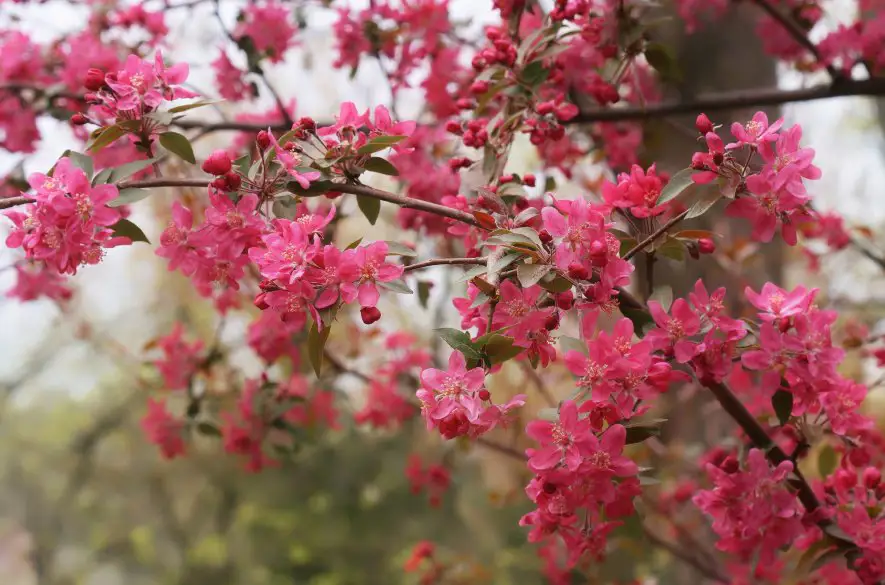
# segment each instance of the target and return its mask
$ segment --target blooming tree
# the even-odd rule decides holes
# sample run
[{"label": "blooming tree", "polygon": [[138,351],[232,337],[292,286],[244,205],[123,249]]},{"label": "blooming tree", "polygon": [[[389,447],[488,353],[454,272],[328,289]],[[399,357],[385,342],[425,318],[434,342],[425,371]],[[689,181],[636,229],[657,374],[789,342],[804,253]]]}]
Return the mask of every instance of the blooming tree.
[{"label": "blooming tree", "polygon": [[[885,581],[884,439],[860,409],[869,388],[839,372],[847,352],[863,352],[885,362],[879,339],[857,325],[842,332],[815,288],[784,289],[774,283],[732,292],[700,279],[685,299],[653,284],[654,261],[690,263],[718,252],[720,236],[682,225],[709,213],[749,226],[753,241],[803,247],[810,256],[854,246],[885,267],[862,230],[849,229],[837,215],[816,211],[810,190],[821,174],[799,128],[757,113],[749,120],[718,120],[715,113],[731,107],[885,93],[885,4],[862,0],[857,20],[812,43],[807,33],[825,14],[817,0],[752,0],[764,46],[774,56],[799,70],[826,72],[830,82],[797,91],[762,90],[680,103],[661,102],[659,89],[674,73],[675,62],[656,36],[655,3],[642,0],[493,0],[498,20],[473,39],[467,26],[450,18],[448,0],[375,0],[363,9],[277,0],[239,3],[236,26],[226,27],[217,0],[120,2],[96,0],[88,3],[88,27],[45,45],[14,28],[0,31],[0,147],[14,153],[33,153],[41,137],[36,120],[45,115],[69,121],[83,148],[65,152],[52,168],[26,177],[8,176],[2,188],[9,247],[21,251],[10,296],[26,301],[47,297],[64,306],[73,293],[66,280],[122,246],[150,246],[210,304],[218,316],[249,315],[246,344],[266,365],[263,376],[237,380],[236,407],[220,410],[197,378],[215,364],[230,359],[230,347],[195,340],[181,323],[145,350],[163,381],[162,390],[145,398],[144,435],[167,458],[186,457],[194,434],[214,435],[252,473],[278,464],[308,426],[334,433],[348,401],[329,389],[329,378],[355,375],[365,387],[365,405],[350,415],[366,432],[395,430],[417,416],[438,439],[492,448],[521,462],[529,476],[524,493],[532,508],[520,520],[554,583],[566,583],[610,554],[618,530],[639,521],[649,543],[666,548],[713,583],[877,583]],[[270,84],[263,67],[282,63],[315,13],[333,11],[338,67],[353,71],[376,61],[390,83],[392,102],[364,109],[345,101],[332,121],[294,114]],[[735,422],[732,432],[697,459],[685,459],[662,481],[649,452],[667,453],[661,395],[688,389],[708,396]],[[407,332],[377,334],[382,296],[415,295],[425,304],[432,284],[420,274],[434,265],[458,272],[467,290],[450,300],[461,321],[435,331],[449,352],[441,358]],[[212,63],[217,84],[207,96],[187,89],[188,65],[164,59],[169,12],[214,9],[224,34]],[[697,151],[676,174],[640,163],[644,119],[676,113],[696,114]],[[405,240],[335,243],[341,219],[356,212],[375,224],[383,204],[399,206],[398,224],[439,253],[423,259]],[[385,356],[369,371],[355,370],[326,346],[331,329],[360,321],[368,343],[383,343]],[[414,491],[438,506],[457,471],[456,460],[424,461],[414,456],[403,464]],[[150,242],[129,211],[162,187],[179,191],[158,242]],[[451,580],[448,557],[427,536],[404,566],[429,584]],[[727,13],[728,0],[675,0],[689,31]],[[613,177],[571,198],[557,195],[557,182],[578,178],[591,162],[605,162]],[[489,384],[508,362],[524,365],[526,389],[503,398]],[[534,173],[508,173],[508,156],[519,137],[527,138],[541,161]],[[235,120],[208,121],[194,112],[219,98],[246,106]],[[423,92],[424,108],[415,121],[396,116],[397,96],[406,88]],[[562,364],[572,376],[571,392],[559,399],[544,391],[544,375]],[[690,537],[700,517],[716,537],[717,556],[699,554]],[[512,427],[518,419],[533,445],[524,452],[500,441],[495,429]],[[226,146],[198,161],[193,145],[204,136],[225,133]],[[250,100],[261,92],[275,99],[270,113],[249,112]],[[551,403],[542,412],[522,412],[532,390]],[[394,191],[371,186],[379,175],[395,181]],[[173,409],[167,396],[185,396],[186,409]],[[739,297],[751,310],[738,313],[729,309]],[[642,257],[651,269],[640,275],[633,264]],[[184,172],[168,170],[175,158],[187,164]],[[666,531],[649,529],[651,515]]]}]

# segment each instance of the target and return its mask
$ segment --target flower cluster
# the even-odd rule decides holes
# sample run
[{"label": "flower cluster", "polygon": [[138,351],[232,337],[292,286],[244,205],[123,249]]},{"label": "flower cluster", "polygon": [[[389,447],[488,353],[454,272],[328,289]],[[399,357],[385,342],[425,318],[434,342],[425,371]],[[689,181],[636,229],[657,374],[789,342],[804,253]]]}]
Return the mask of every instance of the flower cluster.
[{"label": "flower cluster", "polygon": [[433,368],[425,369],[421,374],[422,387],[416,394],[421,403],[423,416],[429,429],[437,429],[442,436],[447,439],[463,436],[475,438],[484,434],[501,424],[506,424],[509,411],[524,404],[525,395],[516,395],[505,404],[495,404],[489,391],[484,387],[485,371],[480,367],[468,368],[464,356],[458,352],[453,352],[449,358],[448,367],[445,371]]},{"label": "flower cluster", "polygon": [[114,185],[91,185],[86,173],[67,158],[61,158],[55,167],[51,177],[41,173],[33,173],[28,180],[33,192],[34,204],[28,205],[24,211],[11,210],[5,214],[15,224],[5,242],[9,248],[22,248],[27,258],[44,264],[62,274],[75,274],[80,265],[100,263],[105,248],[131,243],[127,237],[116,237],[110,228],[123,217],[119,209],[107,205],[119,195]]}]

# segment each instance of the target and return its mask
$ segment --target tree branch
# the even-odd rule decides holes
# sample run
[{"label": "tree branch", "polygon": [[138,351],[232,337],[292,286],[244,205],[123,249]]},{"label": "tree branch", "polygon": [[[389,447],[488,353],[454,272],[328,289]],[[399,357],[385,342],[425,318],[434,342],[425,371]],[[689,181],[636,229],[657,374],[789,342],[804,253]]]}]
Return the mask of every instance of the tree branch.
[{"label": "tree branch", "polygon": [[341,184],[336,184],[329,190],[337,192],[369,197],[396,204],[401,207],[415,209],[445,217],[476,227],[480,227],[479,223],[472,214],[442,205],[404,196],[362,185],[357,185],[345,183]]},{"label": "tree branch", "polygon": [[842,80],[832,84],[824,84],[812,87],[792,90],[784,90],[776,88],[762,88],[710,94],[691,101],[680,101],[637,107],[610,108],[583,112],[565,123],[570,124],[624,121],[641,121],[663,117],[724,111],[752,107],[771,106],[852,96],[885,96],[885,78],[873,78],[864,80]]},{"label": "tree branch", "polygon": [[487,257],[480,257],[476,258],[438,258],[412,264],[405,267],[405,271],[408,272],[422,269],[428,267],[442,265],[485,265],[487,261]]},{"label": "tree branch", "polygon": [[685,218],[691,209],[688,209],[670,219],[670,220],[646,238],[640,242],[623,256],[623,260],[628,260],[651,244],[659,237]]}]

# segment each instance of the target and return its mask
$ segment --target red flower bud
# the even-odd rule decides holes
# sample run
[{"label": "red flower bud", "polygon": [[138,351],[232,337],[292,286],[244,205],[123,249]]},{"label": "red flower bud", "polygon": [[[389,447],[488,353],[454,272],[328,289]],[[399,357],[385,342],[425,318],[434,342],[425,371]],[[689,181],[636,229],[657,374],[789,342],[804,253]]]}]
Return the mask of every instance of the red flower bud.
[{"label": "red flower bud", "polygon": [[548,244],[553,241],[553,236],[546,230],[542,230],[539,234],[539,238],[543,244]]},{"label": "red flower bud", "polygon": [[242,183],[242,180],[240,176],[234,172],[230,171],[223,176],[228,186],[228,191],[237,191],[240,187]]},{"label": "red flower bud", "polygon": [[574,304],[574,295],[571,290],[556,295],[556,306],[562,310],[567,310],[571,309]]},{"label": "red flower bud", "polygon": [[716,250],[715,242],[710,238],[702,238],[697,241],[698,249],[701,254],[712,254]]},{"label": "red flower bud", "polygon": [[560,322],[560,318],[559,313],[555,312],[546,318],[545,323],[545,329],[549,331],[553,331],[558,327]]},{"label": "red flower bud", "polygon": [[479,81],[475,81],[470,87],[470,91],[474,94],[478,95],[486,93],[489,89],[489,85],[488,81],[481,80]]},{"label": "red flower bud", "polygon": [[695,124],[696,128],[702,136],[708,134],[706,133],[714,132],[714,128],[713,124],[710,120],[706,115],[702,113],[697,118]]},{"label": "red flower bud", "polygon": [[263,130],[259,131],[256,137],[256,142],[261,150],[267,149],[271,143],[271,138],[267,131]]},{"label": "red flower bud", "polygon": [[84,82],[84,86],[87,90],[95,92],[100,90],[105,84],[105,73],[97,68],[90,68],[87,72]]},{"label": "red flower bud", "polygon": [[265,298],[267,293],[262,292],[258,294],[255,298],[253,302],[254,305],[261,310],[265,310],[269,308],[269,304],[266,302]]},{"label": "red flower bud", "polygon": [[484,389],[478,392],[478,397],[483,401],[489,401],[491,398],[490,392],[488,390]]},{"label": "red flower bud", "polygon": [[463,133],[463,129],[462,125],[459,121],[455,120],[450,120],[445,124],[446,131],[453,134],[460,135]]},{"label": "red flower bud", "polygon": [[586,280],[589,276],[589,271],[582,264],[578,263],[573,263],[568,266],[568,275],[572,278],[578,280]]},{"label": "red flower bud", "polygon": [[75,125],[84,125],[90,122],[87,117],[81,113],[75,113],[70,119],[71,123]]},{"label": "red flower bud", "polygon": [[226,151],[222,150],[216,150],[206,159],[202,165],[202,170],[207,173],[218,176],[224,175],[232,170],[232,160]]},{"label": "red flower bud", "polygon": [[363,322],[367,325],[373,324],[378,321],[381,317],[381,311],[376,307],[364,307],[360,310],[360,314]]},{"label": "red flower bud", "polygon": [[312,130],[316,128],[316,122],[312,118],[308,117],[303,117],[298,120],[297,125],[298,126],[306,130]]},{"label": "red flower bud", "polygon": [[523,182],[526,186],[533,187],[536,185],[536,178],[534,174],[528,174],[523,177]]},{"label": "red flower bud", "polygon": [[863,478],[864,486],[868,489],[872,490],[876,488],[879,484],[881,480],[881,472],[877,469],[873,467],[867,467],[863,472]]},{"label": "red flower bud", "polygon": [[725,472],[730,474],[735,473],[739,470],[739,464],[737,460],[734,456],[728,456],[721,462],[720,468]]}]

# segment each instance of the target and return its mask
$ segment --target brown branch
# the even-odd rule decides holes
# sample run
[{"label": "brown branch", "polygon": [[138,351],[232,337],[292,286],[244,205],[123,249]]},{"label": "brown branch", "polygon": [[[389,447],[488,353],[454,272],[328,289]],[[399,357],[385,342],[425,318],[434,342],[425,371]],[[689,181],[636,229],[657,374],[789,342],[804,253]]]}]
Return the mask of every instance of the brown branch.
[{"label": "brown branch", "polygon": [[396,204],[401,207],[415,209],[455,220],[473,226],[480,227],[479,223],[472,214],[442,205],[404,196],[362,185],[346,184],[335,184],[329,191],[345,193],[368,197]]},{"label": "brown branch", "polygon": [[687,564],[706,577],[715,581],[726,584],[732,581],[722,573],[720,569],[708,565],[701,560],[688,554],[688,553],[677,545],[671,543],[660,537],[647,527],[644,524],[642,528],[645,535],[652,544],[667,551],[671,555]]},{"label": "brown branch", "polygon": [[[797,22],[783,13],[768,0],[752,0],[758,6],[780,25],[795,41],[809,51],[812,55],[817,63],[823,64],[822,56],[816,45],[808,39],[807,32]],[[842,79],[842,75],[831,65],[826,65],[827,70],[833,80]]]},{"label": "brown branch", "polygon": [[487,257],[480,257],[476,258],[438,258],[412,264],[405,267],[405,271],[408,272],[422,269],[428,267],[443,265],[485,265],[487,261]]},{"label": "brown branch", "polygon": [[852,96],[885,96],[885,78],[873,78],[864,80],[841,80],[832,84],[824,84],[812,87],[792,90],[783,90],[776,88],[762,88],[710,94],[691,101],[679,101],[638,107],[634,106],[586,111],[571,119],[566,124],[625,121],[641,121],[663,117],[714,112],[753,107],[771,106]]},{"label": "brown branch", "polygon": [[623,256],[623,259],[628,260],[651,244],[659,237],[685,218],[691,209],[687,209],[674,217],[646,238],[640,242]]},{"label": "brown branch", "polygon": [[129,181],[123,181],[116,184],[119,189],[134,188],[149,188],[172,187],[208,187],[211,181],[207,179],[186,179],[164,178],[154,178],[150,179]]},{"label": "brown branch", "polygon": [[22,196],[17,196],[15,197],[11,197],[0,199],[0,209],[5,209],[34,202],[34,200],[28,197]]}]

